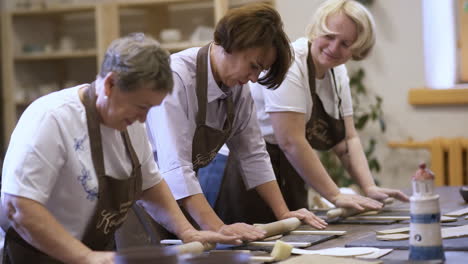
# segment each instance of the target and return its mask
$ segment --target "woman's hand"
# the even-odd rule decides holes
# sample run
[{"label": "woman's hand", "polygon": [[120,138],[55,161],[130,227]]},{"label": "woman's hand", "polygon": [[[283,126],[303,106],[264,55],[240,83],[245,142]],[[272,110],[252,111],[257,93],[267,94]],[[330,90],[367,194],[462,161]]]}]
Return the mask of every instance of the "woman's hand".
[{"label": "woman's hand", "polygon": [[359,195],[353,194],[346,194],[340,193],[334,197],[331,201],[336,207],[347,208],[353,208],[360,211],[367,209],[373,210],[377,210],[383,208],[383,204],[380,202],[370,198]]},{"label": "woman's hand", "polygon": [[241,237],[237,235],[231,234],[224,234],[220,232],[206,231],[200,231],[193,229],[188,229],[181,234],[180,237],[183,241],[185,243],[197,241],[204,243],[214,243],[231,244],[238,245],[242,244]]},{"label": "woman's hand", "polygon": [[252,241],[259,240],[265,238],[265,236],[266,232],[263,230],[256,227],[255,226],[243,223],[235,223],[228,225],[224,225],[219,228],[218,232],[222,234],[232,236],[236,236],[240,237],[241,240],[246,241]]},{"label": "woman's hand", "polygon": [[292,217],[296,217],[304,223],[318,229],[323,229],[327,227],[327,223],[322,219],[320,218],[310,211],[304,208],[294,211],[290,211],[286,213],[281,216],[281,219],[284,219]]},{"label": "woman's hand", "polygon": [[384,188],[382,188],[377,186],[373,186],[364,190],[366,196],[376,200],[382,201],[388,197],[392,197],[404,202],[408,202],[409,201],[409,197],[399,190]]}]

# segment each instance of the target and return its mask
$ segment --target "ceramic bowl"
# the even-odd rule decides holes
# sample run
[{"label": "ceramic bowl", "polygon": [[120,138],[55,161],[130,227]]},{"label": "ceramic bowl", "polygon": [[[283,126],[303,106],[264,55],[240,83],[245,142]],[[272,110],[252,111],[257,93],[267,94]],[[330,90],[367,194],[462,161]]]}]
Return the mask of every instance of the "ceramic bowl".
[{"label": "ceramic bowl", "polygon": [[463,198],[467,204],[468,202],[468,186],[462,186],[460,189],[460,193]]},{"label": "ceramic bowl", "polygon": [[182,36],[180,30],[176,29],[163,29],[160,33],[160,38],[163,43],[168,43],[177,42],[181,40]]}]

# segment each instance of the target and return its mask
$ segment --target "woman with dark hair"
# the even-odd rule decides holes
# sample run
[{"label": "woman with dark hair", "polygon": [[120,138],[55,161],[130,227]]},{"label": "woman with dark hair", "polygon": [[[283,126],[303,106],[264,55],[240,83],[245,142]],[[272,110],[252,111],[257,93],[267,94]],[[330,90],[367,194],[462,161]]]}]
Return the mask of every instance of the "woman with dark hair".
[{"label": "woman with dark hair", "polygon": [[[277,11],[267,4],[252,4],[228,11],[216,26],[213,42],[201,48],[192,48],[172,55],[171,59],[174,81],[174,90],[160,106],[151,109],[148,116],[147,125],[148,132],[158,164],[175,198],[201,228],[227,234],[239,235],[242,240],[255,240],[264,237],[264,232],[254,226],[243,223],[224,224],[210,206],[202,192],[197,175],[198,169],[208,165],[225,142],[230,148],[232,153],[238,157],[245,176],[244,180],[248,189],[255,189],[272,210],[278,220],[294,216],[318,228],[326,227],[324,221],[305,209],[290,211],[286,205],[277,184],[267,151],[256,118],[253,101],[249,90],[248,81],[257,82],[272,88],[278,87],[284,78],[292,59],[292,55],[288,39],[283,30],[283,24]],[[260,72],[264,72],[263,76],[259,79]]]}]

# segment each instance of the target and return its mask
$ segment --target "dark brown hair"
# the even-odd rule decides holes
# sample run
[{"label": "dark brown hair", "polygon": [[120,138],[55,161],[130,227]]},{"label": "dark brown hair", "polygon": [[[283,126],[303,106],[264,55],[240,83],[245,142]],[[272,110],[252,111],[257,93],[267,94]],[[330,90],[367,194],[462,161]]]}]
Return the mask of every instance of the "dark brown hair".
[{"label": "dark brown hair", "polygon": [[268,48],[272,47],[276,49],[276,59],[267,73],[262,76],[258,81],[262,85],[275,89],[282,83],[292,61],[293,54],[289,44],[289,40],[283,29],[283,23],[279,14],[271,5],[264,3],[256,3],[229,10],[225,16],[217,23],[214,35],[214,40],[216,44],[222,46],[227,53],[231,53],[234,51],[240,51],[251,48],[262,47]]}]

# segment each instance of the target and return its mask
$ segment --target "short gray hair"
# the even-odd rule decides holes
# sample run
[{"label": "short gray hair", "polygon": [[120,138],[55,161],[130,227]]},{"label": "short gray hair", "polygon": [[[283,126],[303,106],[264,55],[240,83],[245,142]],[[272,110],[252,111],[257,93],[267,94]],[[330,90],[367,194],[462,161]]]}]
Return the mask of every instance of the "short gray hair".
[{"label": "short gray hair", "polygon": [[362,60],[369,54],[375,43],[376,36],[375,35],[375,23],[371,14],[363,5],[356,1],[352,0],[327,0],[319,6],[306,30],[307,38],[312,41],[318,37],[332,33],[327,27],[326,22],[329,17],[335,14],[342,13],[349,17],[353,21],[356,23],[357,31],[357,38],[351,47],[353,53],[352,58],[355,60]]},{"label": "short gray hair", "polygon": [[153,38],[142,33],[132,33],[130,35],[114,40],[109,46],[105,54],[100,71],[99,76],[103,78],[110,72],[117,73],[116,82],[118,87],[123,91],[132,91],[137,89],[143,84],[150,82],[155,82],[154,90],[170,93],[173,87],[173,83],[172,72],[170,66],[170,57],[168,52],[161,48],[160,43]]}]

